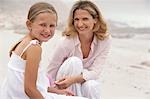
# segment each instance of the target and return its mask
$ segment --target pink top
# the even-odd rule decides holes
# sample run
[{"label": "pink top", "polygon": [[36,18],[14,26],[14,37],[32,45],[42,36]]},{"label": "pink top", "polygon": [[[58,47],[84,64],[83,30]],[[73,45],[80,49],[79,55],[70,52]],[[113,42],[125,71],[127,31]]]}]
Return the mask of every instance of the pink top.
[{"label": "pink top", "polygon": [[104,40],[98,40],[96,36],[94,36],[94,39],[91,45],[91,49],[88,57],[83,59],[82,51],[81,50],[81,45],[78,36],[77,36],[73,38],[69,38],[63,37],[58,45],[54,50],[53,55],[49,63],[48,69],[48,73],[52,76],[53,80],[55,80],[56,74],[58,70],[61,65],[65,60],[67,58],[72,56],[76,56],[80,58],[83,62],[84,71],[83,72],[83,77],[85,80],[89,80],[96,79],[98,78],[102,68],[102,64],[103,66],[108,54],[110,48],[110,44],[111,40],[109,39],[112,37],[109,37]]}]

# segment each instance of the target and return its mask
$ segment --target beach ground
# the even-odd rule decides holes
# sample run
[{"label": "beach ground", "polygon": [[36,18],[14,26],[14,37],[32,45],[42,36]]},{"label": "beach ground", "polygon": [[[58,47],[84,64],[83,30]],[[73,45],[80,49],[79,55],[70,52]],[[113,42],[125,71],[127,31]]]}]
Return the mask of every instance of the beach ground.
[{"label": "beach ground", "polygon": [[[150,74],[150,65],[148,64],[150,60],[150,35],[135,35],[134,37],[130,38],[112,38],[112,45],[110,53],[103,70],[100,76],[101,90],[102,99],[150,99],[150,78],[149,80]],[[0,85],[1,85],[7,73],[7,65],[9,58],[9,53],[8,55],[9,50],[13,44],[23,36],[22,34],[17,34],[13,32],[15,31],[9,30],[1,30],[0,39]],[[52,39],[48,42],[42,45],[43,47],[43,51],[42,64],[45,69],[48,64],[48,60],[49,60],[55,46],[56,46],[57,42],[60,38],[60,31],[56,31],[56,34],[53,39]]]}]

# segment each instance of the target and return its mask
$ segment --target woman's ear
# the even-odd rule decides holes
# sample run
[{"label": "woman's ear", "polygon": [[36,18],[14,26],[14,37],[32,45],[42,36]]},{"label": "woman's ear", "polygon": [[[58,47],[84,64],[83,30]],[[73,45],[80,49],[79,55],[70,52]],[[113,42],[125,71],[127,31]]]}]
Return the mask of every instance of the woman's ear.
[{"label": "woman's ear", "polygon": [[98,20],[96,17],[94,20],[94,24],[96,24]]},{"label": "woman's ear", "polygon": [[32,29],[32,22],[29,20],[27,20],[26,23],[26,25],[29,31],[33,30]]}]

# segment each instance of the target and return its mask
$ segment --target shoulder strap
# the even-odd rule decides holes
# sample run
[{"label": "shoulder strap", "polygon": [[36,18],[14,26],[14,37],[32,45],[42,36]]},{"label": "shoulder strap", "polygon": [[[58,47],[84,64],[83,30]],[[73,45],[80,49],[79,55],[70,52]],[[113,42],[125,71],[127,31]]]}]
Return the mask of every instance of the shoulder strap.
[{"label": "shoulder strap", "polygon": [[27,49],[27,47],[28,49],[30,45],[34,45],[39,44],[39,41],[37,40],[31,40],[30,42],[24,49],[20,55],[20,58],[22,56]]}]

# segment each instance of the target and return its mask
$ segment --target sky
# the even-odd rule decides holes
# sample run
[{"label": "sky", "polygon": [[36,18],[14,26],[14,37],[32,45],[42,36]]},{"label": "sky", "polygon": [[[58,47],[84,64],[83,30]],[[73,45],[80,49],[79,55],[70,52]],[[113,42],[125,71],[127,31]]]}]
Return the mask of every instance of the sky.
[{"label": "sky", "polygon": [[[99,6],[103,16],[104,16],[105,19],[107,19],[120,22],[126,23],[130,26],[135,27],[150,27],[150,0],[90,0],[96,2],[97,5]],[[10,8],[9,4],[10,5],[16,5],[17,3],[17,6],[12,6],[14,7],[10,9],[12,9],[16,7],[16,9],[19,5],[23,11],[24,8],[21,6],[24,4],[20,2],[25,2],[26,5],[30,4],[31,2],[44,1],[48,1],[53,2],[49,0],[16,0],[0,0],[0,4],[4,3],[6,6],[6,8]],[[58,1],[57,5],[62,5],[64,9],[65,8],[62,2],[68,6],[68,8],[71,8],[71,7],[76,0],[54,0],[56,2]],[[67,13],[67,11],[63,12],[64,11],[59,11],[61,12],[60,16],[64,16],[61,14],[65,13],[63,14]],[[58,9],[62,10],[61,7]],[[61,1],[61,3],[59,2]],[[68,10],[70,9],[66,9]],[[10,3],[7,3],[8,2]],[[25,9],[26,11],[26,8]]]}]

